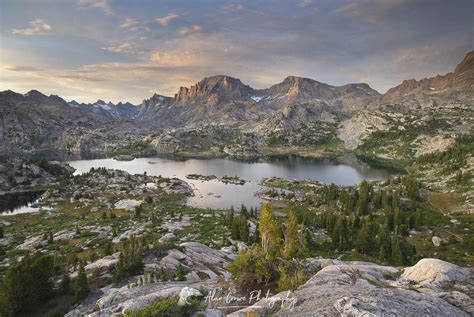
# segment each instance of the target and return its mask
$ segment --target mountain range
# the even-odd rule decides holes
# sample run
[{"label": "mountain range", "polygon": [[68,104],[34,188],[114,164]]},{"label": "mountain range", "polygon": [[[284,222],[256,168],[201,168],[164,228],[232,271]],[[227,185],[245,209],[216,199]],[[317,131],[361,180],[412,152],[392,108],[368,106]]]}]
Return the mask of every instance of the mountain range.
[{"label": "mountain range", "polygon": [[179,129],[189,130],[210,126],[236,129],[243,133],[252,133],[262,138],[262,143],[282,133],[287,134],[304,129],[343,129],[342,124],[366,111],[382,108],[389,104],[408,109],[445,103],[462,102],[472,107],[474,92],[474,51],[467,54],[451,73],[430,78],[405,80],[399,85],[388,90],[385,94],[381,94],[363,82],[338,86],[333,86],[312,79],[288,75],[282,82],[265,89],[255,89],[230,76],[220,75],[205,78],[191,87],[181,87],[172,98],[156,94],[137,105],[126,102],[115,104],[101,100],[88,104],[73,101],[68,102],[55,95],[47,96],[35,90],[22,95],[9,90],[0,92],[0,152],[7,152],[13,149],[29,150],[47,147],[77,151],[103,150],[109,146],[119,147],[129,140],[139,140],[148,135]]}]

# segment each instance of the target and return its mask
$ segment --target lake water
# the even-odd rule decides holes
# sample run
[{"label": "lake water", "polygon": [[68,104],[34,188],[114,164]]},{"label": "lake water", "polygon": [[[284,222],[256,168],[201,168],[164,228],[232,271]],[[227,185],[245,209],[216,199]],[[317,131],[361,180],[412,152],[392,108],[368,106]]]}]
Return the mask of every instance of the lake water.
[{"label": "lake water", "polygon": [[11,215],[25,213],[30,213],[39,211],[39,208],[35,207],[35,202],[38,201],[41,196],[44,192],[44,190],[37,191],[22,192],[13,194],[4,194],[0,195],[0,215]]},{"label": "lake water", "polygon": [[[196,207],[216,209],[227,208],[231,206],[239,207],[242,203],[249,207],[261,205],[262,200],[255,194],[265,189],[257,183],[264,177],[279,177],[287,179],[296,179],[301,180],[305,179],[314,180],[328,184],[333,183],[337,185],[353,185],[365,179],[370,180],[380,180],[389,178],[390,174],[385,170],[371,167],[352,158],[344,158],[337,161],[326,159],[312,159],[292,156],[268,159],[262,162],[243,162],[225,158],[219,159],[194,159],[178,160],[171,158],[154,157],[150,158],[138,158],[131,161],[119,161],[111,159],[97,159],[68,161],[70,165],[76,169],[76,173],[88,172],[91,168],[103,167],[127,171],[132,174],[141,174],[145,172],[149,175],[168,177],[176,177],[186,181],[192,186],[195,192],[195,196],[188,199],[188,205]],[[225,184],[217,180],[206,181],[186,179],[188,174],[213,175],[218,177],[229,176],[238,176],[248,182],[243,185]]]}]

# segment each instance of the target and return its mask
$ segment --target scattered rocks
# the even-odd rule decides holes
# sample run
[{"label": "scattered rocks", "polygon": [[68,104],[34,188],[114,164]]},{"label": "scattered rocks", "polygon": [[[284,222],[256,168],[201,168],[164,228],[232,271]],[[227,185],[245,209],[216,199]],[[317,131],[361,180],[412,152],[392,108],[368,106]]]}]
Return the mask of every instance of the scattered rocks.
[{"label": "scattered rocks", "polygon": [[437,236],[433,236],[432,238],[432,242],[434,246],[439,247],[441,245],[442,241],[442,239],[441,238]]},{"label": "scattered rocks", "polygon": [[85,270],[87,274],[90,274],[98,272],[100,274],[108,273],[112,271],[113,271],[118,263],[120,253],[118,252],[112,255],[102,258],[85,266]]},{"label": "scattered rocks", "polygon": [[188,301],[193,297],[199,297],[203,296],[201,292],[198,290],[194,288],[188,287],[183,287],[180,292],[179,295],[178,305],[183,306],[191,303]]},{"label": "scattered rocks", "polygon": [[121,200],[115,203],[114,207],[117,209],[124,209],[129,211],[133,211],[134,210],[144,202],[140,200],[124,199],[125,200]]}]

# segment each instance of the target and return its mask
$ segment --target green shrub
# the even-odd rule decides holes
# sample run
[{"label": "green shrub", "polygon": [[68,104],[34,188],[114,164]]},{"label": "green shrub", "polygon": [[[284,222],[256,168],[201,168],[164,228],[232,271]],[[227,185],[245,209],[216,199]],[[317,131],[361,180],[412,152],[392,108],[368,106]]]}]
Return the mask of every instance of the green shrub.
[{"label": "green shrub", "polygon": [[195,299],[189,300],[190,304],[182,306],[178,305],[178,297],[168,298],[157,301],[150,305],[140,310],[125,313],[125,317],[183,317],[190,316],[199,309],[199,301]]}]

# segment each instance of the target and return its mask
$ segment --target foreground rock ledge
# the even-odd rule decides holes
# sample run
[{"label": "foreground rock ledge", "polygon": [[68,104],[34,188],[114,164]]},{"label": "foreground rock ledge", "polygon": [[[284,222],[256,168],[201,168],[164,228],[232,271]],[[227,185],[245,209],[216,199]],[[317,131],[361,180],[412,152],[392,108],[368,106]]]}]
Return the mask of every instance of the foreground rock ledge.
[{"label": "foreground rock ledge", "polygon": [[[471,268],[465,268],[437,259],[421,259],[414,267],[399,268],[358,261],[349,262],[317,258],[319,259],[307,259],[307,269],[311,271],[320,270],[289,296],[297,301],[293,305],[281,304],[283,298],[287,297],[287,292],[280,293],[269,299],[264,299],[249,307],[231,313],[227,316],[236,317],[252,315],[257,316],[265,316],[271,313],[275,316],[432,316],[470,316],[474,314],[473,299],[467,294],[472,294],[474,288]],[[72,311],[65,316],[121,316],[124,312],[145,307],[154,301],[171,296],[177,296],[183,288],[188,287],[205,290],[220,286],[217,278],[198,281],[191,279],[185,282],[176,282],[156,283],[133,289],[122,288],[118,291],[109,287],[103,290],[102,296],[85,299],[88,304],[83,303],[81,308]],[[199,245],[199,252],[209,248],[195,242],[186,246],[184,258],[193,259],[188,265],[194,263],[202,265],[202,258],[192,251]],[[214,309],[203,311],[203,316],[226,316],[223,311]],[[212,263],[217,264],[228,262],[217,252],[217,258]],[[221,274],[227,271],[221,266]],[[270,301],[275,301],[277,305],[270,305]]]},{"label": "foreground rock ledge", "polygon": [[[471,316],[474,312],[473,300],[467,294],[472,293],[473,287],[472,271],[438,259],[422,259],[415,266],[399,270],[398,268],[378,265],[364,262],[347,262],[337,261],[323,262],[322,269],[303,285],[289,296],[297,299],[296,305],[292,308],[283,305],[273,316],[392,316]],[[285,292],[275,295],[272,299],[259,301],[251,307],[229,314],[233,317],[244,316],[250,311],[254,311],[259,315],[264,315],[268,310],[269,302],[273,300],[278,303],[277,298],[287,297]]]}]

